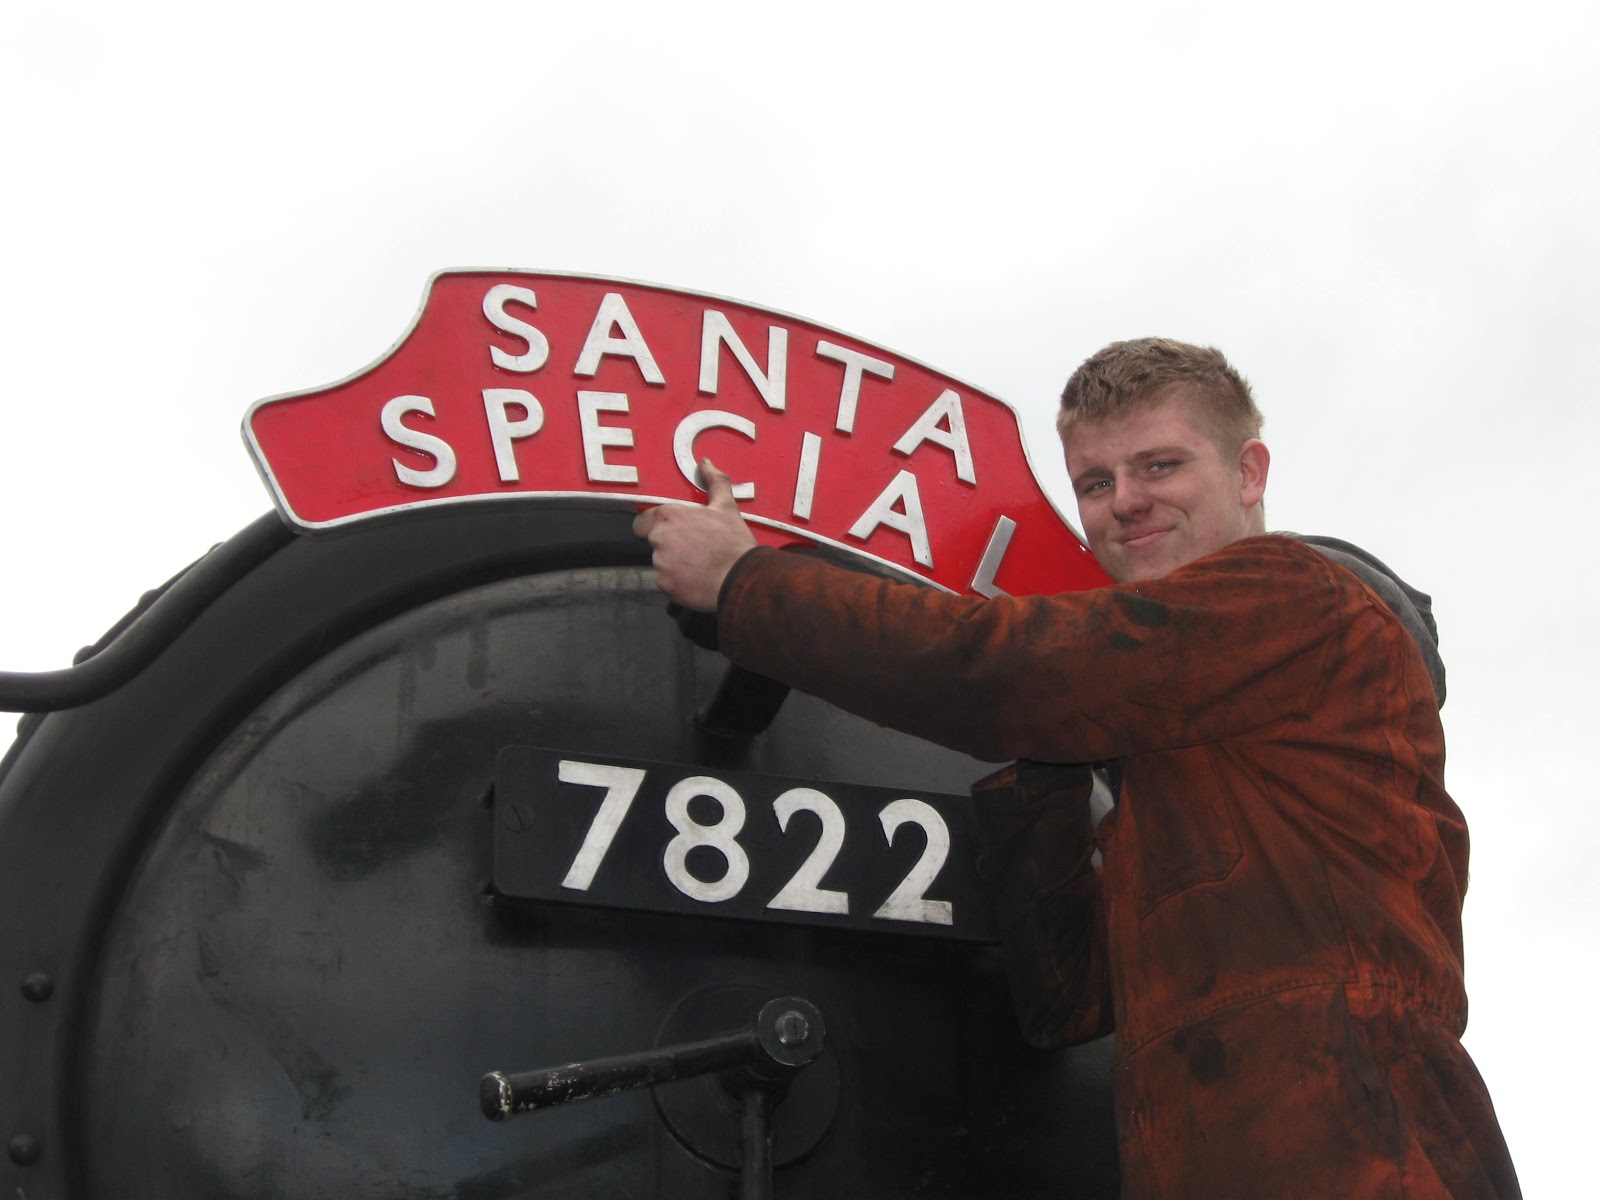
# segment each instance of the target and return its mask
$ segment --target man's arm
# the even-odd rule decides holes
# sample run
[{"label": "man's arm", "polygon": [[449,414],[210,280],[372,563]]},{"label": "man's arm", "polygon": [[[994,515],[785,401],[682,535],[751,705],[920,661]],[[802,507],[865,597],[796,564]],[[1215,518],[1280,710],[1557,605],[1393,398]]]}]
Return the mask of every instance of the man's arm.
[{"label": "man's arm", "polygon": [[1300,710],[1326,684],[1328,655],[1339,652],[1341,587],[1339,573],[1313,550],[1283,538],[1265,537],[1239,542],[1157,580],[1053,596],[967,597],[861,576],[805,557],[757,547],[738,514],[727,477],[704,464],[711,504],[654,508],[635,523],[654,549],[660,587],[681,605],[718,613],[720,646],[732,661],[877,722],[989,760],[1093,761],[1250,735]]}]

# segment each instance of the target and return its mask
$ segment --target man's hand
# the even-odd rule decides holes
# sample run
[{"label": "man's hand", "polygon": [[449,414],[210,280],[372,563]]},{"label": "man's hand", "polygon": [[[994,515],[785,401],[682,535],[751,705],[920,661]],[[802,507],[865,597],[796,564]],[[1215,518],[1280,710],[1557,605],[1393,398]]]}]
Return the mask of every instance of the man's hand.
[{"label": "man's hand", "polygon": [[652,549],[658,587],[674,602],[696,612],[715,613],[722,584],[735,562],[757,544],[741,516],[733,496],[731,479],[706,459],[700,463],[699,474],[709,496],[706,506],[671,504],[648,509],[635,517],[633,533],[647,540]]}]

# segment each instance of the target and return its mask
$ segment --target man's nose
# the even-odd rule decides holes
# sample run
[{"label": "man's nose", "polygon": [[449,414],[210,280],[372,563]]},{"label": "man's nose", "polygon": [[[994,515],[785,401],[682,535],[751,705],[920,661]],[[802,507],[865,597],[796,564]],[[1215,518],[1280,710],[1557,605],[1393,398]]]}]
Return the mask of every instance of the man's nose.
[{"label": "man's nose", "polygon": [[1148,513],[1151,506],[1149,493],[1137,479],[1129,477],[1117,480],[1113,489],[1112,504],[1113,515],[1120,520],[1136,519]]}]

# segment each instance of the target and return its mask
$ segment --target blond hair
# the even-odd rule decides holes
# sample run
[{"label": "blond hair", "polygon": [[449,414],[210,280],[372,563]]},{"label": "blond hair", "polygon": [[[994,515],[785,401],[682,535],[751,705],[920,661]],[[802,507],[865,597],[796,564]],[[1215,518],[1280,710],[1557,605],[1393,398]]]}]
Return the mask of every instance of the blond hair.
[{"label": "blond hair", "polygon": [[1177,397],[1189,400],[1196,424],[1224,450],[1230,453],[1260,434],[1263,418],[1254,401],[1248,383],[1217,349],[1152,337],[1115,342],[1092,355],[1070,377],[1062,394],[1057,429],[1063,438],[1077,422],[1112,418]]}]

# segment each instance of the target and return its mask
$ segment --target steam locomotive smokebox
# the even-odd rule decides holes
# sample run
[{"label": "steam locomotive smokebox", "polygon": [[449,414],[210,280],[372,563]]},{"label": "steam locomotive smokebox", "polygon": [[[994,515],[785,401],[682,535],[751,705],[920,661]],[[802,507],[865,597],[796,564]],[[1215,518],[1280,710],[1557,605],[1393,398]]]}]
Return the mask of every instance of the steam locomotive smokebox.
[{"label": "steam locomotive smokebox", "polygon": [[1009,406],[932,368],[812,322],[718,297],[587,276],[466,270],[436,274],[410,331],[373,365],[331,386],[259,400],[244,418],[245,442],[278,508],[185,571],[60,678],[0,677],[6,704],[60,710],[25,720],[0,775],[0,958],[16,985],[1,1006],[0,1191],[26,1198],[551,1197],[1013,1197],[1116,1194],[1107,1044],[1047,1055],[1023,1046],[1011,1016],[976,865],[969,784],[990,767],[879,728],[729,665],[704,622],[670,618],[630,524],[638,506],[700,500],[694,463],[714,453],[755,536],[972,596],[1047,594],[1104,580],[1036,481]]},{"label": "steam locomotive smokebox", "polygon": [[492,1123],[478,1112],[483,1075],[626,1055],[726,1034],[773,997],[804,997],[826,1025],[826,1046],[772,1101],[773,1181],[777,1197],[1111,1197],[1116,1190],[1106,1043],[1049,1054],[1025,1047],[1016,1030],[973,873],[968,785],[992,767],[885,730],[793,693],[764,730],[711,734],[696,719],[728,679],[728,661],[682,636],[653,585],[628,509],[595,500],[551,500],[536,506],[465,505],[290,538],[214,600],[144,671],[102,699],[27,723],[0,776],[0,950],[13,982],[0,1008],[5,1064],[0,1191],[30,1198],[308,1197],[726,1197],[735,1192],[740,1111],[726,1073],[618,1092]]}]

